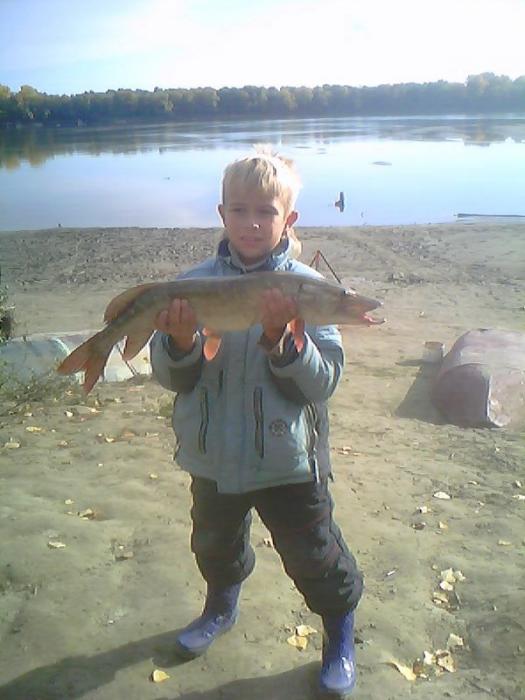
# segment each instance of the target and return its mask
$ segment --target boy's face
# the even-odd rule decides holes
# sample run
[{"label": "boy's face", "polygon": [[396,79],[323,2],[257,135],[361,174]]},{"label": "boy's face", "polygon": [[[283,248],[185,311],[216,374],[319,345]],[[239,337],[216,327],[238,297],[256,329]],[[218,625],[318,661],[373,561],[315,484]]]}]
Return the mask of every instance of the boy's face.
[{"label": "boy's face", "polygon": [[232,185],[226,195],[225,202],[217,207],[227,232],[228,238],[245,264],[254,264],[265,259],[278,244],[286,228],[293,225],[299,215],[294,211],[287,213],[283,202],[278,198],[270,196],[259,190],[250,190],[236,185]]}]

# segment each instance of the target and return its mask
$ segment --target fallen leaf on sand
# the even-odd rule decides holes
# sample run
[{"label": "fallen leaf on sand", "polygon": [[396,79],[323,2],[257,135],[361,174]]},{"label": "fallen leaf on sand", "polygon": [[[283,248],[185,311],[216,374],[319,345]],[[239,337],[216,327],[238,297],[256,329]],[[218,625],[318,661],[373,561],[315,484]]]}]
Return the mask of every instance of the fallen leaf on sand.
[{"label": "fallen leaf on sand", "polygon": [[64,542],[56,541],[53,540],[48,542],[48,547],[52,549],[57,549],[66,548],[66,544],[62,543]]},{"label": "fallen leaf on sand", "polygon": [[452,568],[448,568],[450,569],[442,570],[441,573],[441,577],[442,581],[452,584],[456,583],[457,578],[456,577]]},{"label": "fallen leaf on sand", "polygon": [[4,443],[3,447],[6,449],[16,449],[21,447],[20,443],[15,441],[14,441],[11,440],[5,443]]},{"label": "fallen leaf on sand", "polygon": [[34,433],[38,433],[43,431],[43,429],[42,427],[34,426],[26,426],[25,430],[28,432]]},{"label": "fallen leaf on sand", "polygon": [[74,502],[73,500],[68,498],[64,502],[64,504],[69,505],[73,504]]},{"label": "fallen leaf on sand", "polygon": [[157,669],[156,669],[151,673],[150,678],[150,680],[155,683],[160,683],[169,679],[170,677],[167,673],[161,670]]},{"label": "fallen leaf on sand", "polygon": [[433,601],[437,604],[442,604],[447,605],[449,604],[449,600],[447,596],[445,594],[438,591],[433,592]]},{"label": "fallen leaf on sand", "polygon": [[64,415],[68,418],[72,418],[74,414],[71,411],[67,410],[65,412],[64,410]]},{"label": "fallen leaf on sand", "polygon": [[438,524],[439,529],[444,530],[448,529],[448,527],[447,523],[443,522],[444,521],[439,521]]},{"label": "fallen leaf on sand", "polygon": [[88,508],[78,513],[78,516],[83,519],[94,519],[96,514],[95,513],[91,508]]},{"label": "fallen leaf on sand", "polygon": [[305,650],[308,644],[308,640],[307,637],[300,636],[295,634],[287,638],[287,643],[301,651]]},{"label": "fallen leaf on sand", "polygon": [[316,634],[317,630],[309,625],[305,625],[303,624],[296,627],[296,635],[303,637],[306,637],[311,634]]},{"label": "fallen leaf on sand", "polygon": [[518,494],[513,496],[514,499],[522,501],[525,501],[525,495],[521,494]]},{"label": "fallen leaf on sand", "polygon": [[447,643],[447,649],[450,649],[456,647],[464,647],[464,642],[463,638],[459,636],[452,633],[450,633],[449,636]]},{"label": "fallen leaf on sand", "polygon": [[448,591],[452,591],[453,589],[453,585],[448,582],[443,580],[439,583],[439,587],[443,590]]},{"label": "fallen leaf on sand", "polygon": [[522,488],[522,482],[518,480],[515,480],[513,483],[513,485],[517,488]]},{"label": "fallen leaf on sand", "polygon": [[421,506],[419,506],[416,510],[416,512],[423,514],[426,514],[431,512],[431,508],[425,505]]},{"label": "fallen leaf on sand", "polygon": [[498,545],[501,546],[511,546],[512,544],[511,542],[506,540],[501,539],[499,540],[498,541]]},{"label": "fallen leaf on sand", "polygon": [[121,440],[128,440],[137,437],[137,433],[131,430],[127,429],[125,429],[119,434],[118,439]]},{"label": "fallen leaf on sand", "polygon": [[442,500],[450,500],[451,496],[447,493],[442,491],[439,491],[433,494],[434,498]]},{"label": "fallen leaf on sand", "polygon": [[430,665],[428,666],[434,665],[435,661],[435,655],[432,653],[425,650],[423,653],[423,664],[426,665]]},{"label": "fallen leaf on sand", "polygon": [[440,667],[444,669],[449,672],[455,672],[456,670],[455,662],[451,654],[448,650],[437,650],[435,653],[436,660],[436,664]]},{"label": "fallen leaf on sand", "polygon": [[149,476],[150,479],[153,480],[157,480],[159,478],[157,473],[150,473]]},{"label": "fallen leaf on sand", "polygon": [[392,666],[397,669],[400,674],[407,680],[413,682],[411,681],[416,681],[417,677],[412,668],[393,659],[386,662],[387,664]]},{"label": "fallen leaf on sand", "polygon": [[57,443],[58,448],[59,447],[60,447],[64,448],[69,446],[69,444],[67,441],[63,440],[62,440]]}]

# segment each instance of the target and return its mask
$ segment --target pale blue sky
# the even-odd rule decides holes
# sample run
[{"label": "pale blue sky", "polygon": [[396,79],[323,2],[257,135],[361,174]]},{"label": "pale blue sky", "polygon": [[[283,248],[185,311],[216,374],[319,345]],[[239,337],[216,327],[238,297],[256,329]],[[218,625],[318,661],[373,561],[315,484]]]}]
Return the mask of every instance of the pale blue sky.
[{"label": "pale blue sky", "polygon": [[49,93],[75,93],[87,90],[104,91],[111,88],[195,87],[199,86],[294,85],[348,84],[357,86],[399,82],[464,81],[468,75],[489,71],[514,78],[525,74],[525,0],[259,0],[255,3],[248,0],[0,0],[0,82],[17,91],[23,83]]}]

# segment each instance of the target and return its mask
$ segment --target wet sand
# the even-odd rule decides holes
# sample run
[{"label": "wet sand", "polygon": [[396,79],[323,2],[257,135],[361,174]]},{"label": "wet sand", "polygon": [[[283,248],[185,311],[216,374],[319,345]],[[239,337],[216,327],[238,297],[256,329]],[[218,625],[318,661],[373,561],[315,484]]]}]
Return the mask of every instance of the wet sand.
[{"label": "wet sand", "polygon": [[[447,348],[465,331],[479,326],[525,331],[525,226],[483,223],[479,224],[299,230],[307,263],[320,248],[339,276],[362,292],[383,299],[386,325],[344,330],[347,364],[343,380],[330,405],[336,517],[366,576],[366,592],[357,614],[359,682],[354,696],[362,700],[521,698],[525,681],[525,561],[525,425],[506,430],[462,429],[445,423],[429,402],[429,388],[436,368],[421,363],[424,341],[441,340]],[[257,568],[243,588],[240,623],[201,659],[181,665],[172,654],[175,633],[199,612],[204,588],[189,549],[189,478],[172,463],[173,437],[167,416],[172,397],[150,379],[98,385],[86,400],[75,393],[58,402],[35,403],[14,413],[0,415],[0,518],[2,538],[0,557],[0,697],[9,700],[85,699],[92,700],[302,699],[313,697],[321,647],[321,633],[312,634],[304,652],[286,642],[300,623],[321,630],[319,617],[310,613],[284,571],[261,522],[255,517],[252,538],[257,554]],[[76,230],[0,233],[0,265],[15,311],[16,335],[100,328],[104,307],[112,296],[135,283],[167,279],[213,252],[219,232],[210,230],[104,229]],[[456,672],[432,664],[415,680],[407,680],[389,661],[410,666],[426,652],[445,650],[451,633],[461,637],[465,646],[450,649]],[[149,679],[153,669],[163,669],[170,677],[158,685]],[[448,591],[439,587],[448,568],[456,573]]]}]

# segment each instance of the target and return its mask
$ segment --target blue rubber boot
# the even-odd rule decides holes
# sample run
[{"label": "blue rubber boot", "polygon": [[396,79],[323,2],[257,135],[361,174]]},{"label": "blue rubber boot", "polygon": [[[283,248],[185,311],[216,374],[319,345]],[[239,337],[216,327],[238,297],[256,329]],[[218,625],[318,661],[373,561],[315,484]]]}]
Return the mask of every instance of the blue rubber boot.
[{"label": "blue rubber boot", "polygon": [[319,681],[319,698],[334,700],[344,700],[349,697],[356,683],[355,653],[354,640],[354,612],[349,612],[344,614],[330,615],[323,616],[324,636],[323,640],[322,665]]},{"label": "blue rubber boot", "polygon": [[205,604],[202,614],[185,628],[179,635],[176,641],[176,653],[179,657],[190,660],[204,654],[215,640],[220,636],[231,629],[237,620],[239,612],[238,601],[241,584],[236,584],[222,589],[213,589],[209,585]]}]

